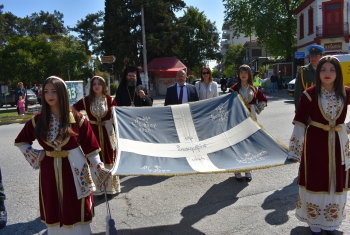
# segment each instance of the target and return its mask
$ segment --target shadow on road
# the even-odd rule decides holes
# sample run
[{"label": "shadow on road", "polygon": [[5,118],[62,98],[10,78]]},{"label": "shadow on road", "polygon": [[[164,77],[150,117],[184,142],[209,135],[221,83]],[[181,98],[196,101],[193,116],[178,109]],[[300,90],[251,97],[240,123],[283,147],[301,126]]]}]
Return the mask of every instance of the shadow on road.
[{"label": "shadow on road", "polygon": [[265,198],[264,203],[263,201],[262,208],[265,210],[274,210],[265,216],[265,220],[268,224],[275,225],[280,225],[285,223],[289,220],[288,211],[294,210],[297,202],[298,193],[297,180],[297,176],[293,182],[289,185],[281,189],[276,191],[272,194]]},{"label": "shadow on road", "polygon": [[[42,224],[41,220],[39,216],[38,218],[32,221],[30,221],[26,223],[19,223],[8,225],[4,228],[0,230],[0,234],[3,235],[12,235],[17,234],[15,235],[26,234],[37,234],[48,228],[46,226],[43,222]],[[47,231],[44,232],[39,234],[46,235],[47,235]]]},{"label": "shadow on road", "polygon": [[[182,234],[201,235],[206,234],[192,227],[195,224],[207,216],[216,214],[220,210],[235,203],[238,199],[237,194],[249,185],[247,182],[236,182],[233,176],[220,183],[212,186],[199,200],[196,204],[190,205],[184,208],[181,212],[181,214],[183,217],[179,224],[160,226],[147,227],[136,229],[129,230],[125,229],[118,230],[118,235],[141,234]],[[101,235],[104,233],[98,233],[97,235]]]}]

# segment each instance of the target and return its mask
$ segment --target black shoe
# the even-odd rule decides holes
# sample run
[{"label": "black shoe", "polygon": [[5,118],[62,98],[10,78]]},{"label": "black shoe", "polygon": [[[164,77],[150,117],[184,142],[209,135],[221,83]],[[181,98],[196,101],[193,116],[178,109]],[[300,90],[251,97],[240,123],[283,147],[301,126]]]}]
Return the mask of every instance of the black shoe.
[{"label": "black shoe", "polygon": [[314,232],[310,230],[311,234],[314,235],[321,235],[322,233],[322,231],[318,232]]},{"label": "black shoe", "polygon": [[242,179],[241,173],[235,173],[235,179],[240,182],[243,182],[243,177]]},{"label": "black shoe", "polygon": [[246,177],[245,175],[246,181],[250,182],[252,179],[251,173],[246,173]]},{"label": "black shoe", "polygon": [[6,226],[7,222],[7,214],[6,209],[3,202],[2,202],[0,206],[0,229],[4,228]]},{"label": "black shoe", "polygon": [[336,231],[335,230],[331,231],[327,230],[323,230],[325,231],[327,235],[336,235]]}]

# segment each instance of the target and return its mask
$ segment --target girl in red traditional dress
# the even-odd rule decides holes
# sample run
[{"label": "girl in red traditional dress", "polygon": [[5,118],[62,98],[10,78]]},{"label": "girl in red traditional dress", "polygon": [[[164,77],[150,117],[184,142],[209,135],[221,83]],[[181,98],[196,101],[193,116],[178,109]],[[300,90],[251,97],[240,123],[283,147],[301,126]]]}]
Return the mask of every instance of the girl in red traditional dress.
[{"label": "girl in red traditional dress", "polygon": [[[262,92],[262,91],[253,85],[253,75],[250,67],[244,64],[239,67],[239,78],[236,84],[230,87],[229,92],[235,92],[239,93],[243,100],[245,105],[250,111],[253,117],[256,119],[258,114],[267,106],[267,100],[266,96]],[[245,172],[245,177],[248,182],[252,181],[251,171]],[[243,181],[241,173],[235,173],[236,180],[241,182]]]},{"label": "girl in red traditional dress", "polygon": [[[101,148],[100,154],[102,161],[107,169],[112,169],[116,156],[116,142],[114,129],[112,123],[112,106],[117,106],[116,101],[112,97],[108,95],[107,87],[104,79],[100,76],[94,76],[91,81],[89,95],[78,101],[73,106],[77,111],[85,110],[90,122],[92,128]],[[120,193],[120,187],[119,176],[113,175],[105,184],[108,196],[110,198]],[[100,190],[98,185],[96,191],[92,193],[97,196],[100,200],[104,198],[104,194]],[[92,174],[95,183],[97,179],[94,173]]]},{"label": "girl in red traditional dress", "polygon": [[307,223],[310,227],[312,234],[322,234],[321,229],[325,230],[326,234],[335,234],[334,230],[338,228],[345,217],[346,210],[345,209],[350,180],[349,168],[350,164],[349,141],[348,136],[350,125],[344,123],[347,112],[347,107],[350,103],[350,88],[344,87],[342,73],[340,63],[337,58],[330,56],[324,56],[318,63],[315,76],[315,85],[305,90],[300,99],[296,114],[293,121],[294,129],[290,140],[288,158],[300,162],[298,179],[299,191],[296,212],[296,216],[299,220]]},{"label": "girl in red traditional dress", "polygon": [[[106,178],[108,171],[104,166],[100,159],[99,154],[100,148],[89,122],[78,112],[70,109],[67,88],[63,80],[55,76],[51,76],[43,83],[44,99],[42,103],[42,111],[26,123],[24,127],[15,140],[15,144],[21,151],[24,155],[26,159],[34,169],[40,169],[39,176],[39,199],[41,220],[48,226],[48,235],[84,235],[91,234],[90,224],[94,215],[93,195],[90,193],[96,188],[92,180],[88,163],[86,157],[92,164],[95,171],[99,172],[99,178],[102,180]],[[44,150],[37,150],[32,148],[32,144],[36,138]]]}]

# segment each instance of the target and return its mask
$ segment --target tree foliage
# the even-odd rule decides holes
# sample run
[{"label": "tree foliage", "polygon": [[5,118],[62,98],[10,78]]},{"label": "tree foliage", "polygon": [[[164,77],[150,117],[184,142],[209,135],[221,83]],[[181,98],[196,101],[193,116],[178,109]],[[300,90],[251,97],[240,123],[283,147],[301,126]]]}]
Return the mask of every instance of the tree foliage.
[{"label": "tree foliage", "polygon": [[198,8],[192,7],[188,7],[183,16],[179,20],[179,31],[181,36],[179,45],[177,48],[177,53],[182,62],[187,65],[191,69],[197,67],[201,67],[201,65],[206,64],[206,61],[211,60],[215,60],[220,57],[219,48],[219,34],[214,22],[209,21],[204,14],[204,12],[200,12]]},{"label": "tree foliage", "polygon": [[254,34],[258,37],[260,45],[261,43],[269,53],[276,56],[283,56],[288,61],[290,61],[296,48],[296,39],[295,37],[297,28],[295,15],[293,13],[296,8],[304,1],[302,0],[233,0],[223,0],[225,8],[225,21],[232,29],[236,37],[242,32],[248,36]]},{"label": "tree foliage", "polygon": [[31,86],[34,83],[42,83],[49,75],[56,75],[60,76],[66,80],[80,80],[86,78],[86,66],[89,61],[89,57],[85,53],[85,48],[82,42],[73,36],[50,38],[50,41],[47,35],[40,35],[35,38],[28,36],[14,36],[10,38],[5,48],[0,51],[0,64],[2,65],[0,68],[0,81],[5,82],[11,81],[12,86],[13,85],[20,81],[24,82],[27,86]]},{"label": "tree foliage", "polygon": [[127,64],[132,64],[138,66],[143,65],[143,55],[141,13],[141,6],[143,3],[144,9],[145,28],[147,55],[147,63],[154,58],[177,56],[186,66],[193,70],[202,66],[206,60],[217,59],[219,46],[219,35],[214,24],[206,19],[205,15],[197,9],[192,7],[188,7],[183,17],[177,18],[174,12],[181,10],[186,6],[183,0],[166,0],[162,1],[144,0],[106,0],[105,5],[105,17],[103,37],[103,47],[105,55],[113,55],[117,58],[114,67],[119,75]]},{"label": "tree foliage", "polygon": [[[69,30],[78,34],[78,39],[79,37],[82,41],[85,47],[87,55],[88,54],[101,54],[101,43],[100,43],[103,27],[102,23],[104,14],[102,11],[100,11],[94,14],[88,14],[85,18],[78,21],[76,26],[74,27],[68,27]],[[89,49],[91,48],[92,50]]]},{"label": "tree foliage", "polygon": [[244,48],[242,44],[238,44],[236,45],[230,44],[226,52],[224,61],[223,62],[225,69],[229,67],[231,70],[235,70],[237,71],[239,67],[242,63],[244,56],[245,53]]}]

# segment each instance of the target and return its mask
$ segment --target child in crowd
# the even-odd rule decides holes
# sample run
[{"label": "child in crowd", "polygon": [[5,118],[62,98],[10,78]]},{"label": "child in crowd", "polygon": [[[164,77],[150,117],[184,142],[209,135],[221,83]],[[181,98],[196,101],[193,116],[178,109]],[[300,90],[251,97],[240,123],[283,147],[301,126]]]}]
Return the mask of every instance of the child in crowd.
[{"label": "child in crowd", "polygon": [[19,96],[19,98],[17,102],[17,106],[19,109],[19,115],[23,116],[25,112],[25,101],[22,96]]}]

